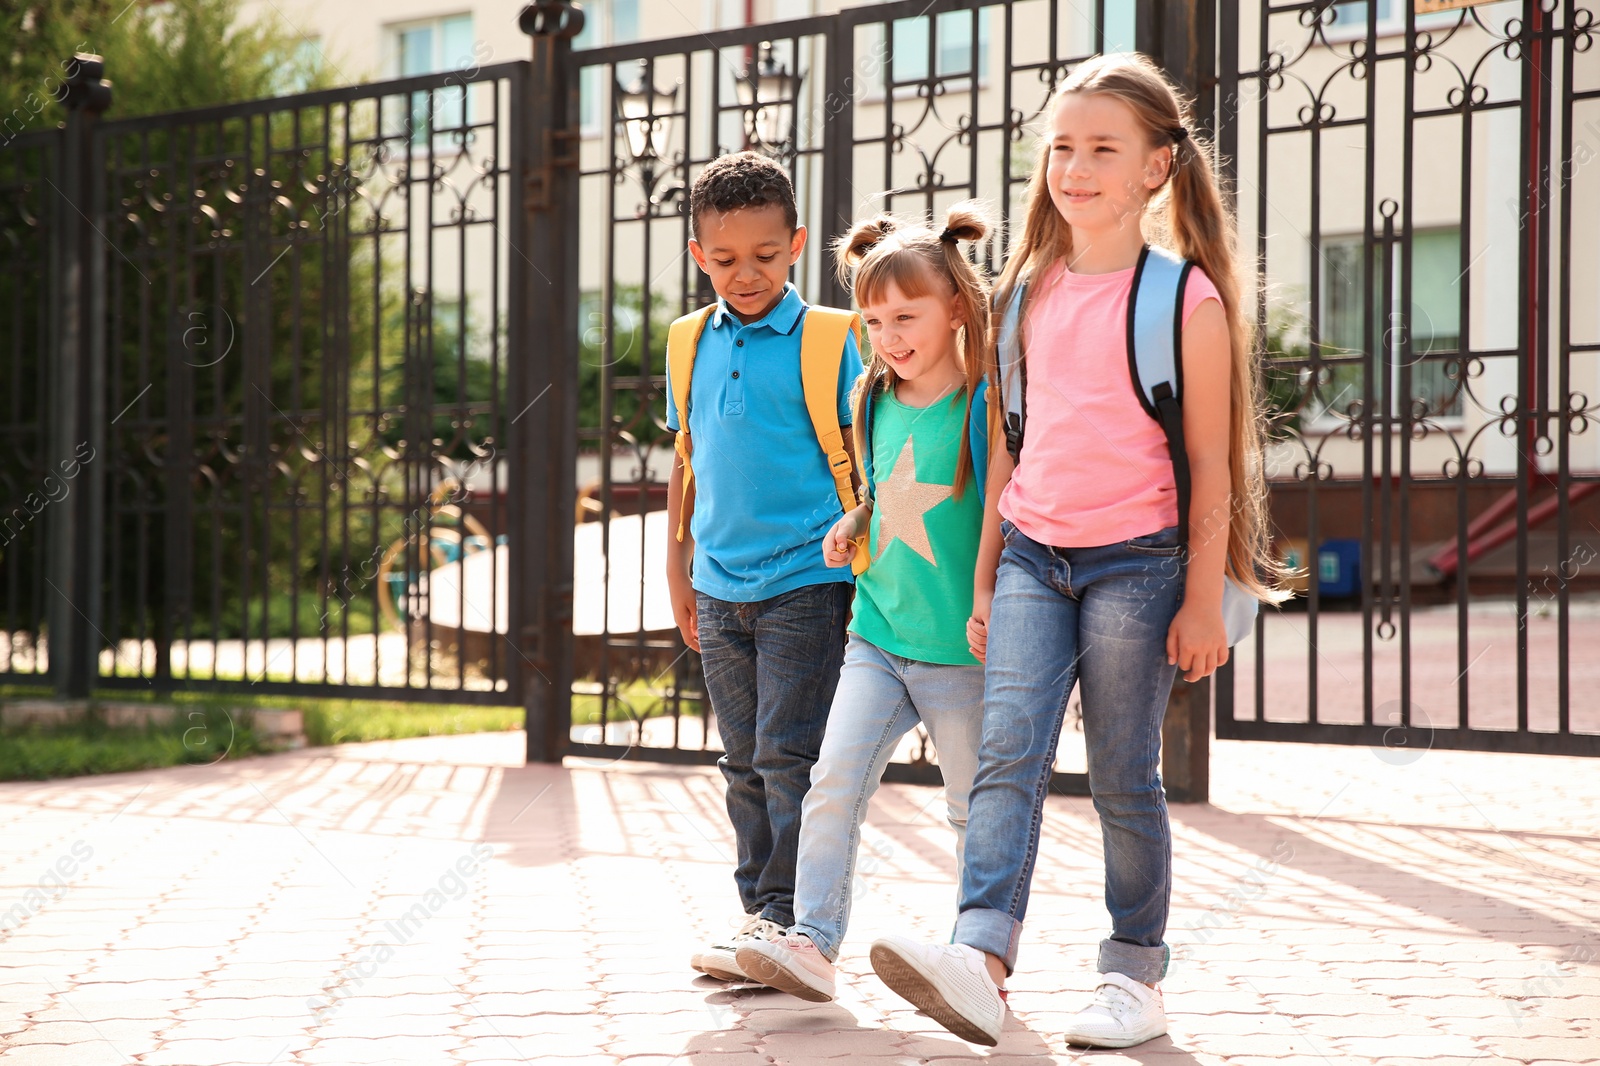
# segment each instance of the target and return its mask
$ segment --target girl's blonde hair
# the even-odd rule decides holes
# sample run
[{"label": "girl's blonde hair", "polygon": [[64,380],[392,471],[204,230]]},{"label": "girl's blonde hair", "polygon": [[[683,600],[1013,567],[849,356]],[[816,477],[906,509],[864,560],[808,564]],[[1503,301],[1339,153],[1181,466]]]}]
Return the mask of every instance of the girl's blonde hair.
[{"label": "girl's blonde hair", "polygon": [[[878,302],[891,284],[910,300],[926,296],[955,297],[961,325],[956,337],[966,379],[966,419],[970,421],[972,398],[991,361],[988,355],[990,306],[988,278],[960,251],[960,242],[981,242],[992,229],[980,204],[968,200],[949,207],[942,231],[923,221],[912,222],[886,213],[859,222],[832,243],[840,282],[853,291],[859,306]],[[868,403],[895,383],[897,375],[880,353],[874,351],[852,399],[857,455],[872,444],[862,438]],[[963,433],[952,493],[959,499],[974,469],[969,434]]]},{"label": "girl's blonde hair", "polygon": [[[1291,595],[1281,587],[1286,569],[1270,555],[1263,459],[1261,388],[1250,323],[1241,304],[1235,225],[1211,162],[1212,148],[1195,131],[1189,106],[1158,66],[1141,53],[1098,55],[1077,66],[1053,97],[1046,116],[1047,129],[1061,100],[1071,94],[1106,94],[1126,104],[1143,127],[1151,147],[1170,146],[1173,154],[1166,181],[1151,194],[1144,216],[1146,236],[1196,263],[1217,288],[1228,323],[1231,353],[1230,506],[1226,572],[1261,600],[1280,603]],[[1026,194],[1025,224],[996,286],[994,307],[1004,308],[1020,281],[1059,261],[1070,260],[1073,248],[1071,228],[1052,202],[1047,174],[1052,137],[1041,137],[1036,163]]]}]

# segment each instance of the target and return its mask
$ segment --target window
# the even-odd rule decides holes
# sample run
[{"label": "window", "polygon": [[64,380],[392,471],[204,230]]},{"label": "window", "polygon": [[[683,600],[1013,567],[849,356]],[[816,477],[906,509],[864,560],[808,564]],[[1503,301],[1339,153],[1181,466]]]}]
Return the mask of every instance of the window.
[{"label": "window", "polygon": [[[930,34],[935,78],[966,78],[972,74],[974,17],[972,11],[955,11],[939,15],[897,19],[891,25],[888,49],[883,47],[882,27],[873,51],[879,53],[868,92],[883,93],[892,57],[894,87],[900,88],[929,80]],[[989,9],[977,11],[978,78],[988,77],[990,63]]]},{"label": "window", "polygon": [[[392,28],[395,74],[401,77],[455,70],[476,70],[479,63],[472,30],[472,18],[469,14],[436,19]],[[425,146],[431,131],[438,145],[460,144],[465,137],[464,127],[469,123],[468,95],[464,83],[435,89],[431,94],[425,91],[412,94],[408,121],[413,145]],[[454,136],[447,135],[449,131],[457,131]]]},{"label": "window", "polygon": [[[639,39],[639,0],[598,0],[585,5],[585,25],[574,41],[574,49],[596,48],[611,44],[627,43]],[[593,66],[580,69],[580,128],[585,135],[599,135],[602,131],[602,104],[610,98],[604,80],[610,67]]]},{"label": "window", "polygon": [[[1459,418],[1464,407],[1451,373],[1460,341],[1460,233],[1456,228],[1415,231],[1412,238],[1411,315],[1396,317],[1396,330],[1381,321],[1381,306],[1377,307],[1373,328],[1378,335],[1370,344],[1363,340],[1366,305],[1362,279],[1370,279],[1369,295],[1377,301],[1382,281],[1376,250],[1370,271],[1363,265],[1364,243],[1360,236],[1326,238],[1323,246],[1321,316],[1323,355],[1333,357],[1376,351],[1377,342],[1390,344],[1391,380],[1375,382],[1375,394],[1380,411],[1385,403],[1397,417],[1401,410],[1392,398],[1399,388],[1404,329],[1410,329],[1411,397],[1425,401],[1430,418]],[[1343,363],[1334,368],[1319,400],[1310,405],[1314,422],[1330,410],[1341,416],[1363,395],[1363,366]],[[1399,306],[1401,249],[1398,244],[1393,248],[1392,306]]]},{"label": "window", "polygon": [[[1326,25],[1325,36],[1331,42],[1349,41],[1365,37],[1369,10],[1369,0],[1345,0],[1333,5],[1331,22]],[[1401,35],[1405,32],[1405,6],[1395,0],[1377,0],[1376,28],[1378,36]],[[1454,24],[1462,12],[1451,10],[1417,15],[1415,23],[1419,30]]]}]

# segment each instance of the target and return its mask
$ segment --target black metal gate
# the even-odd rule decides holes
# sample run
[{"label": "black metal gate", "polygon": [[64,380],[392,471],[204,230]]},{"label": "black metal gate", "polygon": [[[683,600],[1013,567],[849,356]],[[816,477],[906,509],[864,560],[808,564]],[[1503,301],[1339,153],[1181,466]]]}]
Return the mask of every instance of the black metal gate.
[{"label": "black metal gate", "polygon": [[[917,0],[772,25],[578,52],[584,130],[579,211],[588,234],[582,250],[585,490],[597,553],[610,567],[605,596],[579,594],[581,661],[591,700],[571,750],[596,757],[709,758],[705,719],[684,716],[698,681],[663,603],[648,602],[669,456],[661,392],[666,322],[710,298],[687,256],[683,195],[699,166],[722,152],[752,146],[788,163],[813,240],[795,279],[814,300],[843,303],[818,242],[874,206],[924,212],[964,196],[985,196],[1007,217],[1028,174],[1034,119],[1074,62],[1097,51],[1133,47],[1152,53],[1188,88],[1236,183],[1242,239],[1262,270],[1257,315],[1275,425],[1269,465],[1278,549],[1312,569],[1300,599],[1266,619],[1217,683],[1217,736],[1369,744],[1398,760],[1428,746],[1600,754],[1600,705],[1573,696],[1600,682],[1582,648],[1600,639],[1600,580],[1588,564],[1600,555],[1600,454],[1592,424],[1598,325],[1578,333],[1574,279],[1600,293],[1594,241],[1572,241],[1576,220],[1593,217],[1600,130],[1590,12],[1574,4],[1415,15],[1406,3],[1203,4],[1074,5]],[[1173,700],[1195,794],[1204,795],[1204,733],[1211,718],[1201,690]],[[1004,233],[986,251],[991,267],[1004,261]],[[1510,225],[1480,216],[1509,202]],[[1485,171],[1505,186],[1485,193]]]},{"label": "black metal gate", "polygon": [[1220,5],[1220,149],[1236,182],[1241,235],[1267,280],[1256,309],[1276,424],[1269,460],[1278,532],[1312,571],[1302,599],[1264,622],[1219,680],[1218,737],[1368,744],[1399,761],[1432,747],[1600,755],[1600,609],[1594,560],[1600,556],[1600,451],[1595,424],[1600,327],[1592,312],[1600,286],[1595,206],[1600,196],[1600,64],[1592,10],[1574,2],[1468,6],[1397,2]]},{"label": "black metal gate", "polygon": [[[1217,684],[1217,736],[1371,744],[1399,759],[1428,746],[1600,754],[1595,647],[1600,635],[1600,446],[1596,445],[1598,248],[1600,72],[1590,11],[1573,2],[1416,13],[1400,0],[1239,6],[1175,0],[1065,5],[1046,0],[906,0],[777,24],[572,52],[582,14],[554,0],[524,10],[533,60],[178,114],[100,121],[95,66],[83,65],[66,128],[18,135],[0,147],[0,360],[8,402],[0,420],[2,682],[56,681],[57,692],[142,687],[325,693],[524,705],[531,757],[707,761],[717,755],[693,657],[676,636],[662,582],[669,447],[663,393],[666,322],[710,298],[686,253],[685,190],[701,166],[725,151],[754,146],[788,165],[812,239],[794,279],[813,301],[845,303],[824,255],[827,239],[870,208],[926,212],[977,195],[1009,217],[1027,180],[1038,114],[1073,64],[1098,51],[1136,48],[1155,54],[1190,92],[1236,183],[1242,237],[1267,279],[1257,309],[1276,429],[1268,458],[1280,548],[1312,566],[1304,597],[1263,621]],[[1179,687],[1168,726],[1194,798],[1204,797],[1205,688]],[[991,268],[1005,260],[1003,229],[983,252]],[[932,767],[913,763],[894,775],[931,780]],[[1081,792],[1069,753],[1058,781]]]},{"label": "black metal gate", "polygon": [[560,280],[572,238],[567,218],[551,219],[564,192],[548,132],[566,108],[563,24],[533,18],[534,60],[206,109],[107,121],[99,59],[79,57],[65,128],[24,135],[0,151],[1,351],[6,381],[4,632],[0,679],[82,698],[95,689],[212,690],[520,705],[528,712],[530,757],[551,758],[547,742],[565,732],[570,671],[571,356],[555,323],[573,298]]}]

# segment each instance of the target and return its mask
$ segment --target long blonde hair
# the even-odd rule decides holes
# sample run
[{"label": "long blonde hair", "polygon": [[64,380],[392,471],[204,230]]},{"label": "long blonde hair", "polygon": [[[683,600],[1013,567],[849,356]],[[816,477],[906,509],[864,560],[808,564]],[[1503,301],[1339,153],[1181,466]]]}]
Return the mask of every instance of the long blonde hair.
[{"label": "long blonde hair", "polygon": [[[1196,263],[1216,287],[1227,319],[1231,353],[1230,481],[1231,499],[1226,571],[1262,601],[1280,603],[1292,594],[1281,587],[1287,571],[1270,553],[1263,460],[1264,444],[1260,374],[1253,348],[1252,326],[1242,307],[1234,221],[1211,161],[1213,147],[1197,134],[1188,105],[1160,68],[1143,54],[1125,53],[1095,56],[1076,67],[1051,100],[1045,120],[1048,125],[1062,99],[1071,94],[1105,94],[1126,103],[1145,130],[1150,147],[1172,146],[1172,158],[1167,180],[1150,196],[1143,216],[1146,237]],[[1027,189],[1024,226],[996,286],[994,306],[1003,309],[1021,280],[1037,276],[1055,262],[1071,260],[1073,231],[1052,202],[1047,175],[1051,137],[1041,136],[1036,165]],[[1179,128],[1189,131],[1183,137],[1172,135]]]},{"label": "long blonde hair", "polygon": [[[942,232],[925,221],[913,222],[884,213],[859,222],[832,243],[840,282],[853,290],[859,306],[877,302],[891,284],[910,300],[929,295],[957,298],[959,326],[957,343],[966,379],[966,420],[970,421],[972,399],[989,366],[990,285],[984,274],[961,252],[959,242],[981,242],[991,228],[980,203],[965,201],[948,207]],[[862,438],[868,404],[881,392],[893,387],[898,375],[878,351],[874,350],[852,400],[858,456],[872,444]],[[959,499],[974,469],[969,433],[963,434],[952,493]]]}]

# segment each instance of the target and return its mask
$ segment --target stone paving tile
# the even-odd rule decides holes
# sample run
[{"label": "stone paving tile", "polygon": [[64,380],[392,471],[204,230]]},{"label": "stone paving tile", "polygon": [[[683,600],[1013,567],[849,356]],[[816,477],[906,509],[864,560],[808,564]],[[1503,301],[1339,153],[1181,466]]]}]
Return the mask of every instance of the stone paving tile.
[{"label": "stone paving tile", "polygon": [[281,1051],[280,1064],[552,1062],[562,1066],[742,1066],[842,1062],[1240,1066],[1303,1062],[1524,1064],[1600,1061],[1600,861],[1591,835],[1600,818],[1591,760],[1433,751],[1400,766],[1363,749],[1215,742],[1212,805],[1174,807],[1173,966],[1164,986],[1171,1034],[1126,1052],[1070,1049],[1057,1034],[1092,991],[1095,946],[1104,933],[1099,825],[1087,797],[1051,797],[1008,1029],[992,1051],[966,1045],[886,991],[869,969],[866,946],[885,931],[945,940],[953,910],[954,849],[933,789],[885,786],[862,833],[876,866],[864,875],[840,969],[841,1001],[825,1006],[693,975],[687,955],[730,927],[732,843],[716,771],[647,765],[523,767],[521,733],[350,746],[80,781],[0,784],[0,831],[22,863],[0,874],[0,900],[29,886],[25,874],[81,839],[95,856],[65,892],[0,944],[0,1064],[265,1063]]}]

